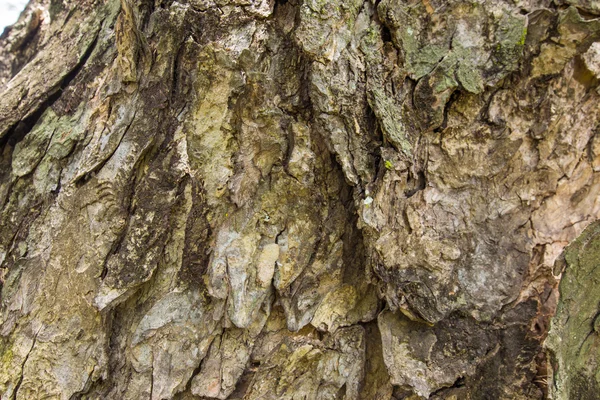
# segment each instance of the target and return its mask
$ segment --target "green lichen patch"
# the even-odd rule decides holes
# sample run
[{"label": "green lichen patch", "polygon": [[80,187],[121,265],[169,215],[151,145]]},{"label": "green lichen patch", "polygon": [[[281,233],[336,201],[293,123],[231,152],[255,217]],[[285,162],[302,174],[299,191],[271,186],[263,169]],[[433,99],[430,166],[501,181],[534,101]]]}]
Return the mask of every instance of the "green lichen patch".
[{"label": "green lichen patch", "polygon": [[596,373],[600,367],[600,338],[596,330],[596,322],[600,309],[600,229],[600,223],[593,223],[564,251],[564,261],[565,267],[559,287],[560,299],[555,317],[554,316],[546,344],[550,351],[553,362],[552,390],[554,398],[559,400],[576,399],[591,399],[596,398],[600,384],[600,376]]},{"label": "green lichen patch", "polygon": [[495,33],[496,43],[493,55],[495,63],[500,64],[505,71],[512,71],[516,69],[519,61],[522,57],[527,33],[527,21],[525,17],[520,15],[514,15],[505,13],[499,21],[498,26]]}]

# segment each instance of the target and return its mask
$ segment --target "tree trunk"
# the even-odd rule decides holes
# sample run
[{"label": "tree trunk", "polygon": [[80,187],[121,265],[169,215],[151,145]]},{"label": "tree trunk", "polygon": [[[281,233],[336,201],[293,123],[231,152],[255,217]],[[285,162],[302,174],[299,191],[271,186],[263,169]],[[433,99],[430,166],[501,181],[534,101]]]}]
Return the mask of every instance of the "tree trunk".
[{"label": "tree trunk", "polygon": [[598,286],[600,275],[595,269],[600,265],[600,223],[594,223],[588,227],[574,243],[570,245],[558,262],[557,267],[566,267],[560,283],[561,300],[548,337],[547,342],[554,372],[550,388],[556,399],[596,400],[600,395],[600,374],[598,374],[600,361],[600,319],[599,315],[600,293]]},{"label": "tree trunk", "polygon": [[[0,37],[0,282],[0,391],[2,399],[533,399],[545,398],[548,380],[556,399],[570,398],[559,388],[573,381],[566,366],[577,357],[554,345],[552,355],[555,378],[549,377],[543,343],[558,302],[558,284],[552,267],[564,248],[600,215],[600,4],[593,0],[32,0],[16,25]],[[599,396],[594,379],[580,379],[581,392]],[[586,309],[592,336],[598,299]],[[563,323],[554,337],[568,337],[570,325]],[[572,298],[582,295],[583,286],[574,286]],[[587,264],[594,283],[600,274]]]}]

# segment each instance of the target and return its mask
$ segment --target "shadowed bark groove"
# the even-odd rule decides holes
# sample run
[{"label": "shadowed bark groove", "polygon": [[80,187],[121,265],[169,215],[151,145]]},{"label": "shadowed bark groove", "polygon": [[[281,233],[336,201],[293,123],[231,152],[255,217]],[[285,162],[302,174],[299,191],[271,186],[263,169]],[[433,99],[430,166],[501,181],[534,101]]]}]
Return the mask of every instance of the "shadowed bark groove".
[{"label": "shadowed bark groove", "polygon": [[32,0],[18,22],[0,37],[0,396],[4,399],[376,399],[491,399],[598,398],[594,353],[598,299],[586,295],[597,278],[594,237],[600,210],[600,10],[595,1],[577,0],[378,0]]}]

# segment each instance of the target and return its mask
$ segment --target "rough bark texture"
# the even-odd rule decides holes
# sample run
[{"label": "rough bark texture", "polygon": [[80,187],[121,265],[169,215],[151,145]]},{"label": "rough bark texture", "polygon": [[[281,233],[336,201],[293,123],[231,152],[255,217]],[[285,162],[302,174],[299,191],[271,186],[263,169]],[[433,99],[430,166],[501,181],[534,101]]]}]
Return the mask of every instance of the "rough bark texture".
[{"label": "rough bark texture", "polygon": [[[557,304],[558,286],[552,267],[564,248],[600,215],[600,2],[585,0],[35,0],[0,40],[0,276],[2,283],[0,325],[0,392],[3,399],[542,399],[546,394],[547,367],[542,345]],[[563,321],[578,310],[565,302],[557,317],[551,359],[563,366],[551,380],[556,398],[598,398],[598,381],[585,365],[579,378],[570,375],[564,365],[586,363],[570,342],[559,342],[575,328]],[[577,317],[589,325],[573,342],[597,347],[595,315],[600,297],[585,297],[600,277],[583,249],[598,228],[592,228],[565,255],[569,280],[562,284],[572,300],[591,302]]]},{"label": "rough bark texture", "polygon": [[547,346],[550,350],[551,366],[555,369],[550,387],[554,398],[564,400],[572,399],[593,400],[600,396],[600,342],[598,334],[600,333],[600,319],[599,315],[600,295],[598,287],[600,275],[596,270],[600,263],[600,223],[594,223],[566,250],[564,256],[560,258],[557,267],[565,268],[560,284],[561,300],[547,340]]}]

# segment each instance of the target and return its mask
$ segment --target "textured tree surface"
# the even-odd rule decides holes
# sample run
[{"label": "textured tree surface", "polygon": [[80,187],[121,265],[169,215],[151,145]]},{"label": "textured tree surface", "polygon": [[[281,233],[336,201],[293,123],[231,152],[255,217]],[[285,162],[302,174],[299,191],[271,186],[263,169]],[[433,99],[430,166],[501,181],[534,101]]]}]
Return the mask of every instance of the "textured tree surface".
[{"label": "textured tree surface", "polygon": [[552,366],[556,371],[550,388],[556,399],[596,400],[600,395],[600,319],[600,291],[598,287],[600,276],[595,270],[600,264],[600,223],[595,223],[586,229],[576,242],[570,245],[556,266],[566,267],[560,285],[561,298],[556,315],[552,321],[552,327],[547,340],[547,346],[550,350]]},{"label": "textured tree surface", "polygon": [[[16,25],[6,30],[0,39],[0,392],[2,399],[370,399],[543,399],[549,390],[558,399],[595,399],[599,397],[597,317],[600,246],[595,225],[575,240],[600,214],[600,1],[582,0],[32,0]],[[552,267],[565,266],[564,297],[551,332],[548,363],[543,346],[560,291]]]}]

